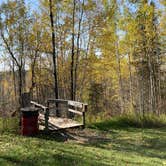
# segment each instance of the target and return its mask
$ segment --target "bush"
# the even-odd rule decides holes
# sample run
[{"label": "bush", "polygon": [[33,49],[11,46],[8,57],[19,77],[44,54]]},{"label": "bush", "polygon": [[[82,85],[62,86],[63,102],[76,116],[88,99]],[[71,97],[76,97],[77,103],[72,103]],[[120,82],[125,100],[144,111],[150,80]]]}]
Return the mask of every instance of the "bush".
[{"label": "bush", "polygon": [[163,114],[163,115],[158,116],[154,114],[147,114],[143,116],[138,114],[134,114],[130,113],[131,114],[127,114],[119,116],[113,117],[110,119],[104,121],[96,122],[89,124],[89,127],[94,128],[100,129],[103,130],[108,130],[112,128],[134,127],[141,128],[153,128],[166,127],[166,115]]},{"label": "bush", "polygon": [[164,115],[157,116],[156,114],[148,113],[150,114],[145,114],[144,116],[137,114],[129,114],[121,116],[118,118],[121,123],[123,124],[127,124],[128,126],[139,127],[147,128],[160,127],[166,126],[166,115],[162,114]]}]

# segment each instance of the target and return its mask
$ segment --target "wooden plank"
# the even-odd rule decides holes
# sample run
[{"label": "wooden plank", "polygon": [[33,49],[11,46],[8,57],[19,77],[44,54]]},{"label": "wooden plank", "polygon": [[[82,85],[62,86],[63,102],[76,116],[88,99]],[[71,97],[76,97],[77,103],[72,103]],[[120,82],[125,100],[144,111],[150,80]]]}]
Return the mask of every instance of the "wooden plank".
[{"label": "wooden plank", "polygon": [[[78,122],[71,119],[65,118],[54,117],[50,116],[48,123],[48,129],[51,130],[58,130],[71,128],[80,127],[83,125]],[[44,121],[44,115],[42,114],[40,114],[39,119],[40,121]]]},{"label": "wooden plank", "polygon": [[83,108],[83,104],[79,102],[75,101],[70,101],[69,99],[68,104],[68,105],[80,108]]},{"label": "wooden plank", "polygon": [[82,108],[83,108],[83,105],[87,105],[87,104],[76,101],[69,100],[59,99],[49,99],[48,102],[51,103],[58,103],[67,104],[75,107]]},{"label": "wooden plank", "polygon": [[35,106],[40,108],[44,110],[44,111],[48,109],[48,107],[42,105],[37,103],[38,102],[31,101],[31,105],[32,104]]},{"label": "wooden plank", "polygon": [[83,113],[79,111],[71,109],[68,109],[68,111],[79,115],[83,115]]},{"label": "wooden plank", "polygon": [[36,103],[38,102],[31,101],[31,104],[35,105],[34,106],[39,108],[43,110],[44,112],[45,121],[44,119],[45,125],[45,130],[47,131],[48,130],[48,126],[49,114],[49,108],[40,104]]},{"label": "wooden plank", "polygon": [[25,108],[21,108],[22,113],[23,112],[26,112],[31,111],[31,112],[35,111],[39,111],[39,108],[29,107],[23,107]]}]

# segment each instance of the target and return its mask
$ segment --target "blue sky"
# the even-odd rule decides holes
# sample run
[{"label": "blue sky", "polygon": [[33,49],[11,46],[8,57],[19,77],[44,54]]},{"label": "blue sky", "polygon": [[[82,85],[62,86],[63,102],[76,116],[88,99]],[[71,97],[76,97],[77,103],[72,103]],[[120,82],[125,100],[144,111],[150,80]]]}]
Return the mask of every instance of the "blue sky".
[{"label": "blue sky", "polygon": [[39,6],[39,1],[37,0],[25,0],[25,2],[27,5],[31,5],[30,6],[33,10],[37,10]]}]

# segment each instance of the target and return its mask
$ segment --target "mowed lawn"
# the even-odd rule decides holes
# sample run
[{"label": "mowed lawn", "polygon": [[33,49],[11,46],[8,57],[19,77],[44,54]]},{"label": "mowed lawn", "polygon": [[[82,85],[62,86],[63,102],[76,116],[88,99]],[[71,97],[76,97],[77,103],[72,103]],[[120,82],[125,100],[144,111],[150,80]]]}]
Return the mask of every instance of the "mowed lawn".
[{"label": "mowed lawn", "polygon": [[166,165],[166,128],[149,129],[133,128],[128,127],[124,128],[105,128],[107,129],[94,127],[96,129],[74,130],[70,130],[66,135],[61,135],[58,133],[54,133],[50,135],[44,134],[40,134],[35,137],[25,137],[13,134],[6,133],[0,134],[0,166],[44,166],[100,166],[115,165],[119,166],[140,165],[159,166]]}]

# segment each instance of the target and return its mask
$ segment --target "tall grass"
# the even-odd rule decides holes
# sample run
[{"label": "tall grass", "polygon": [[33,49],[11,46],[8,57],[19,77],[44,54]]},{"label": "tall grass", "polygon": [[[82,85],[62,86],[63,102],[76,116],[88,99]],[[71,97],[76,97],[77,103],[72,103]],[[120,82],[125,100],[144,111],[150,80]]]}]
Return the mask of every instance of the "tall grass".
[{"label": "tall grass", "polygon": [[125,114],[118,116],[107,118],[109,117],[105,117],[105,121],[104,119],[97,118],[93,121],[88,121],[88,126],[93,127],[91,128],[95,127],[103,129],[115,128],[124,127],[129,127],[146,128],[153,128],[166,127],[166,115],[164,114],[157,116],[156,114],[152,114],[150,113],[143,116],[139,114],[131,113],[127,113],[129,114]]},{"label": "tall grass", "polygon": [[18,132],[19,128],[19,121],[17,117],[11,117],[13,118],[9,117],[11,118],[7,117],[3,117],[3,119],[1,116],[0,121],[0,131],[1,133],[6,132]]},{"label": "tall grass", "polygon": [[131,114],[126,114],[121,116],[117,118],[117,122],[118,121],[123,124],[125,124],[129,126],[138,127],[150,128],[157,127],[161,127],[166,126],[166,115],[162,114],[163,115],[158,116],[155,114],[151,114],[153,113],[146,114],[143,116],[144,115],[129,113]]}]

